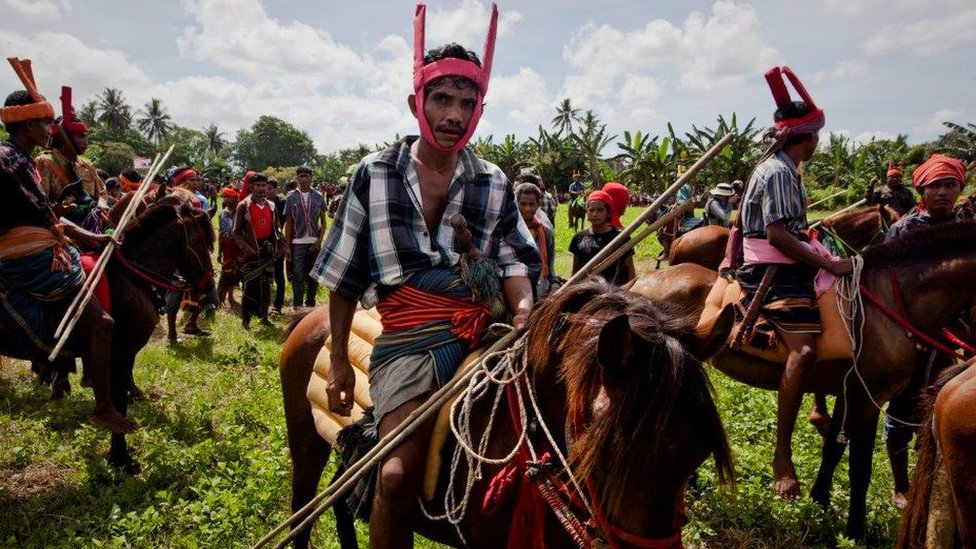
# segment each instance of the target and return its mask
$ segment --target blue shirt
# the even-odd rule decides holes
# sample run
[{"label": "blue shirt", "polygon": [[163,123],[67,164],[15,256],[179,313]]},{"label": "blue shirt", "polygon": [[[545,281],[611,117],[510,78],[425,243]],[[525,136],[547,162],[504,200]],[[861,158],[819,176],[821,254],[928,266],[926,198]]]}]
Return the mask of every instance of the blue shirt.
[{"label": "blue shirt", "polygon": [[796,236],[801,237],[808,224],[806,212],[807,204],[807,193],[800,179],[800,175],[794,163],[785,152],[781,151],[761,163],[755,170],[742,200],[740,210],[742,218],[743,236],[749,238],[766,238],[766,227],[781,220],[785,220],[787,230]]}]

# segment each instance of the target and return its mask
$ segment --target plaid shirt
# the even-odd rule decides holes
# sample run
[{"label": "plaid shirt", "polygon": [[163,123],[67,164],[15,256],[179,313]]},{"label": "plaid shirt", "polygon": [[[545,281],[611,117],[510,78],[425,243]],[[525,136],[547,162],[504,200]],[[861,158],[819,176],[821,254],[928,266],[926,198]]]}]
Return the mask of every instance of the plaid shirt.
[{"label": "plaid shirt", "polygon": [[558,204],[553,195],[548,190],[543,193],[542,203],[541,205],[542,209],[554,224]]},{"label": "plaid shirt", "polygon": [[377,288],[402,285],[413,273],[433,267],[451,268],[459,263],[461,255],[455,248],[455,232],[449,221],[455,214],[463,215],[472,234],[472,245],[497,261],[504,277],[537,275],[541,270],[541,260],[533,238],[521,217],[508,179],[497,166],[477,158],[467,149],[461,150],[459,162],[449,187],[446,207],[436,230],[430,235],[424,220],[419,179],[410,152],[415,135],[363,159],[342,199],[337,216],[311,274],[320,283],[340,295],[360,300],[364,307],[370,307],[378,301]]},{"label": "plaid shirt", "polygon": [[807,197],[806,190],[801,181],[799,172],[793,162],[785,152],[780,151],[762,163],[756,168],[743,199],[741,208],[743,236],[749,238],[766,238],[766,226],[781,220],[786,220],[786,228],[794,235],[804,240],[803,232],[808,226],[806,213]]}]

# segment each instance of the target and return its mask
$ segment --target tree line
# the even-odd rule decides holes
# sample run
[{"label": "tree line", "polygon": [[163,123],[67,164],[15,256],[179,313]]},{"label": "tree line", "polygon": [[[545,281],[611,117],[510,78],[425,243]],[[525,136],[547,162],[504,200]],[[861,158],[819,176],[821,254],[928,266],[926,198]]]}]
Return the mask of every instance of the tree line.
[{"label": "tree line", "polygon": [[[573,171],[580,171],[584,179],[596,185],[617,180],[638,192],[660,191],[728,132],[736,137],[696,178],[700,193],[718,183],[745,180],[767,145],[763,138],[767,130],[753,118],[743,123],[735,113],[720,115],[712,126],[693,125],[689,131],[677,132],[669,122],[666,135],[652,135],[641,130],[611,134],[597,112],[576,108],[568,97],[560,102],[547,125],[539,124],[536,135],[522,140],[513,135],[479,137],[470,144],[476,154],[498,165],[512,178],[523,168],[531,168],[555,189],[565,191]],[[140,108],[132,108],[120,89],[108,88],[86,102],[77,114],[90,127],[88,156],[96,165],[114,175],[132,164],[133,157],[150,157],[174,144],[171,165],[192,165],[208,178],[222,182],[250,168],[290,177],[295,166],[312,166],[318,180],[336,182],[351,164],[390,144],[365,144],[321,155],[307,132],[279,118],[264,115],[229,139],[214,123],[199,129],[177,125],[160,99],[153,98]],[[871,178],[883,180],[889,161],[905,166],[907,174],[933,152],[944,152],[970,163],[976,162],[976,124],[946,122],[946,131],[933,142],[909,145],[907,135],[858,143],[848,136],[836,134],[825,135],[819,151],[804,168],[804,177],[814,201],[846,190],[828,206],[836,206],[858,200]]]}]

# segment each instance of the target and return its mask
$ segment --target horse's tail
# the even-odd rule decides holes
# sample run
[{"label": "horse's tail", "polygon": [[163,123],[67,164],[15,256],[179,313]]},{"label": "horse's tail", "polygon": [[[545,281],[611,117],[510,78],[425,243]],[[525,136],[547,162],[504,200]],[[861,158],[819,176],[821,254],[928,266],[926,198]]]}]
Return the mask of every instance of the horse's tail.
[{"label": "horse's tail", "polygon": [[288,337],[302,320],[315,310],[315,307],[303,307],[295,309],[291,316],[283,334],[283,338],[287,339]]},{"label": "horse's tail", "polygon": [[920,417],[924,418],[919,429],[917,458],[911,481],[911,487],[906,508],[900,525],[897,549],[923,549],[926,545],[926,538],[931,495],[933,490],[936,470],[939,461],[937,440],[932,425],[936,398],[943,387],[967,368],[968,364],[961,364],[946,369],[925,392],[919,406]]}]

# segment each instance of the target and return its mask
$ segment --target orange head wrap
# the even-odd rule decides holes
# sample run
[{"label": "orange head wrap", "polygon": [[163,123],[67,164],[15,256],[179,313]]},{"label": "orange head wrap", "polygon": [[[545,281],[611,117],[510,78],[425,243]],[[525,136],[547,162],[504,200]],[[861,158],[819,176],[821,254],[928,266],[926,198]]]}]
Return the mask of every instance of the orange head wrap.
[{"label": "orange head wrap", "polygon": [[[916,168],[912,176],[913,187],[922,195],[924,187],[937,180],[948,179],[956,181],[961,188],[965,186],[966,178],[966,167],[964,163],[954,158],[940,154],[934,154],[925,162]],[[923,198],[917,207],[921,210],[925,210],[926,206]]]},{"label": "orange head wrap", "polygon": [[228,186],[221,189],[221,196],[227,198],[239,198],[239,193],[232,187]]},{"label": "orange head wrap", "polygon": [[34,103],[23,105],[14,105],[0,108],[0,122],[7,124],[24,122],[29,120],[55,118],[54,107],[41,95],[37,89],[32,71],[31,61],[27,59],[21,60],[16,57],[8,57],[7,59],[27,91],[33,99]]},{"label": "orange head wrap", "polygon": [[889,165],[886,174],[886,178],[896,177],[900,178],[903,177],[904,169],[900,166],[896,166],[893,162],[889,162]]}]

